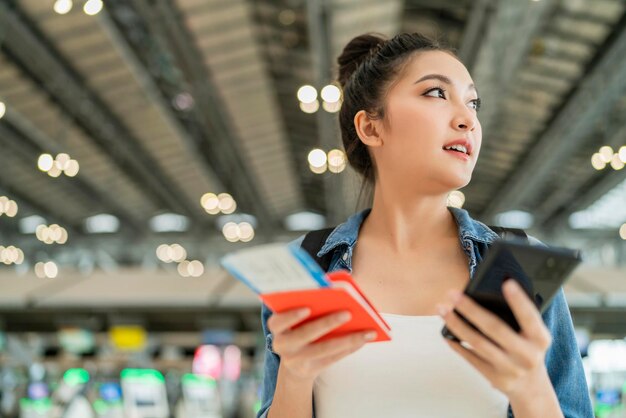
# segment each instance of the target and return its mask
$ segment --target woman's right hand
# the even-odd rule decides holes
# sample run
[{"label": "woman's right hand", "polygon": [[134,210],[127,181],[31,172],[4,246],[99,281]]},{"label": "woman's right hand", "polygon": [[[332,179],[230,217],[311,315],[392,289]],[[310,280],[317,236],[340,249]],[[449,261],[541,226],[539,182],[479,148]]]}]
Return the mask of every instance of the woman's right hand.
[{"label": "woman's right hand", "polygon": [[293,330],[291,328],[303,320],[311,313],[306,309],[296,309],[272,314],[267,321],[267,327],[273,335],[273,351],[281,357],[281,368],[285,368],[292,375],[300,379],[313,380],[327,367],[344,357],[358,350],[367,342],[376,338],[376,331],[360,331],[319,342],[314,341],[350,320],[350,313],[346,311],[327,314],[305,324]]}]

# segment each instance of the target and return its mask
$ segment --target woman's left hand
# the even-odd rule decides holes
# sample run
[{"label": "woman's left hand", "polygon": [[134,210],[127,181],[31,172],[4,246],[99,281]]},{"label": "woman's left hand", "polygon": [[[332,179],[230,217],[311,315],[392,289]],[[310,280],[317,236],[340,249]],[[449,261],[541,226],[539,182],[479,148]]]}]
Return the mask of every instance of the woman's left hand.
[{"label": "woman's left hand", "polygon": [[[447,326],[464,344],[445,339],[451,348],[464,358],[489,380],[492,386],[504,393],[509,399],[521,396],[530,387],[547,378],[547,373],[544,361],[546,353],[551,343],[551,336],[536,307],[515,280],[507,280],[503,286],[503,294],[521,328],[518,334],[510,326],[494,314],[479,305],[469,297],[459,292],[451,291],[452,306],[438,306],[439,311]],[[454,308],[488,337],[486,338],[466,323],[455,313]]]}]

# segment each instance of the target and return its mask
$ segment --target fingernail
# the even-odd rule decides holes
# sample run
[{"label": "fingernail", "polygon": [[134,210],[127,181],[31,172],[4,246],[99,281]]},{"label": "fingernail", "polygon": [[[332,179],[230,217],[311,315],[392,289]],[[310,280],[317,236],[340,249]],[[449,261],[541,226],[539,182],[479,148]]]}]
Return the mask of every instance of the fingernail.
[{"label": "fingernail", "polygon": [[309,316],[311,312],[312,311],[308,308],[304,308],[299,310],[298,309],[297,315],[299,318],[303,318]]},{"label": "fingernail", "polygon": [[377,335],[378,334],[374,331],[371,331],[364,334],[364,339],[367,341],[371,341],[375,339]]},{"label": "fingernail", "polygon": [[437,311],[438,311],[440,316],[444,317],[447,313],[448,312],[447,308],[441,305],[437,305]]},{"label": "fingernail", "polygon": [[344,322],[348,321],[351,317],[351,313],[349,312],[342,312],[342,313],[338,315],[338,320],[342,322]]},{"label": "fingernail", "polygon": [[518,291],[519,287],[516,281],[512,279],[510,279],[506,281],[504,285],[507,292],[512,293],[512,294]]}]

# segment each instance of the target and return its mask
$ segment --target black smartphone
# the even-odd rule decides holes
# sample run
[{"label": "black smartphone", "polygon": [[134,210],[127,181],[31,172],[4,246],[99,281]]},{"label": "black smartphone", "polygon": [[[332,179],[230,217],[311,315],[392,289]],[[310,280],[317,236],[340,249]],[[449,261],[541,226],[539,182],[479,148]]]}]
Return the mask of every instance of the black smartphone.
[{"label": "black smartphone", "polygon": [[[477,267],[474,277],[468,284],[464,292],[479,304],[494,313],[519,333],[520,327],[506,301],[502,292],[502,286],[504,281],[511,278],[516,280],[535,304],[541,313],[545,310],[559,289],[568,278],[570,274],[582,260],[580,250],[557,247],[549,247],[528,244],[525,240],[518,239],[506,240],[501,239],[496,241],[490,246],[485,257]],[[460,341],[445,325],[441,332],[445,338],[459,342]],[[459,313],[455,311],[463,320],[476,329],[471,323]]]}]

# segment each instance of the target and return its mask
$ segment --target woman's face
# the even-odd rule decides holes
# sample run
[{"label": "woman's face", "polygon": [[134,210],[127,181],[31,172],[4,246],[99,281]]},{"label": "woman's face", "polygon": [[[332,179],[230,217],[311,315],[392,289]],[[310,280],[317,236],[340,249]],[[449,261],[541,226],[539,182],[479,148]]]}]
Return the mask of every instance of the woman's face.
[{"label": "woman's face", "polygon": [[[380,177],[391,176],[394,182],[413,189],[412,185],[427,193],[441,193],[460,188],[468,184],[478,157],[482,138],[481,126],[477,117],[478,96],[471,77],[463,64],[450,54],[439,51],[429,51],[416,54],[407,65],[397,81],[391,87],[385,99],[385,121],[378,124],[383,142],[383,146],[372,148]],[[465,142],[469,154],[443,149],[447,144]]]}]

